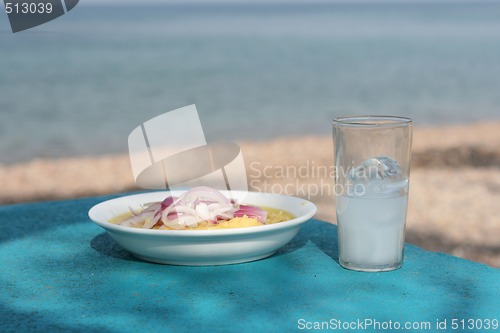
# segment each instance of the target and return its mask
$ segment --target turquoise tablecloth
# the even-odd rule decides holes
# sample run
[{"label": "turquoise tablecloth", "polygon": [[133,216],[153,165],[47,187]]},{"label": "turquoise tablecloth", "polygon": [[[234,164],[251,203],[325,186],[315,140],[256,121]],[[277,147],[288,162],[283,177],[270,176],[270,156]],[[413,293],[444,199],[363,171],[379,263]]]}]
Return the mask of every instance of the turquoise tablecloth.
[{"label": "turquoise tablecloth", "polygon": [[[500,332],[484,327],[500,319],[500,270],[444,254],[428,252],[411,245],[406,245],[405,264],[401,270],[383,273],[362,273],[345,270],[338,265],[336,227],[316,220],[308,221],[293,241],[270,258],[245,264],[207,267],[184,267],[153,264],[137,260],[122,249],[100,228],[89,221],[87,214],[89,207],[109,197],[96,197],[68,201],[0,206],[0,253],[1,313],[0,332],[64,331],[141,332],[288,332],[313,330],[317,328],[340,332],[389,332],[400,327],[400,331],[441,332]],[[483,329],[477,329],[481,322]],[[470,319],[476,320],[472,326]]]}]

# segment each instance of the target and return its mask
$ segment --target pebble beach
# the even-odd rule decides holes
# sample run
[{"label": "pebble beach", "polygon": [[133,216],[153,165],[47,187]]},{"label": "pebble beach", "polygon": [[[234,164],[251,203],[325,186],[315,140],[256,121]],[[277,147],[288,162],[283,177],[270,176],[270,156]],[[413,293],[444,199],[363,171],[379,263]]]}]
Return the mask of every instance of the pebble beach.
[{"label": "pebble beach", "polygon": [[[429,127],[416,127],[414,131],[406,241],[429,250],[447,253],[500,268],[500,122],[489,122],[464,125]],[[280,138],[267,141],[239,142],[245,160],[250,188],[255,191],[277,192],[286,190],[286,194],[296,195],[313,201],[319,208],[316,218],[329,223],[336,223],[333,181],[330,173],[326,172],[333,164],[333,148],[331,136],[305,136]],[[27,202],[67,199],[140,190],[133,181],[128,154],[52,159],[36,159],[18,164],[0,164],[0,179],[2,186],[0,193],[0,204],[6,205]],[[294,173],[289,170],[302,170]]]}]

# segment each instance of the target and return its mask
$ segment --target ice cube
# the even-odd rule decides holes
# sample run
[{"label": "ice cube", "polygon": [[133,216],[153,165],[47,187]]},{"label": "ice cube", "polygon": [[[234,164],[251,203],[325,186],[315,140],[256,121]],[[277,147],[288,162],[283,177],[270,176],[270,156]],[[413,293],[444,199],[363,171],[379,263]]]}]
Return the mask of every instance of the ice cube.
[{"label": "ice cube", "polygon": [[402,175],[401,168],[397,162],[391,158],[383,156],[378,156],[366,160],[359,166],[351,170],[349,183],[356,191],[356,196],[379,195],[395,195],[393,194],[403,195],[407,193],[408,181]]},{"label": "ice cube", "polygon": [[400,179],[402,175],[401,168],[397,162],[393,159],[388,157],[382,156],[371,158],[365,161],[359,166],[350,171],[350,175],[352,180],[356,182],[371,182],[377,180],[395,180]]}]

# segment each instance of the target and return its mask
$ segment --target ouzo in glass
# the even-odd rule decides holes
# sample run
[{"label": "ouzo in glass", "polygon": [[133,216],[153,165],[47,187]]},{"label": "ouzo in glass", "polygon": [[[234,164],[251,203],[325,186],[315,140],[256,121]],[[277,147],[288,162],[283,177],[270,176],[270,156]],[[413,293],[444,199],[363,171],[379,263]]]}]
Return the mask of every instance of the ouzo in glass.
[{"label": "ouzo in glass", "polygon": [[384,116],[337,117],[333,122],[334,155],[335,159],[335,179],[336,211],[338,231],[339,262],[344,268],[361,271],[389,271],[401,267],[403,263],[406,218],[407,214],[412,135],[412,120],[404,117]]}]

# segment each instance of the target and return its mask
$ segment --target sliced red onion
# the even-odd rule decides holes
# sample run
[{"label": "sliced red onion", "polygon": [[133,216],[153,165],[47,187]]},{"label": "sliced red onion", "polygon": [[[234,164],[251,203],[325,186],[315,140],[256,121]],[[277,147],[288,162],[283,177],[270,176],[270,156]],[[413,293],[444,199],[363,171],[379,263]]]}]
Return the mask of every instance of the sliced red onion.
[{"label": "sliced red onion", "polygon": [[129,206],[129,210],[134,216],[138,216],[141,212],[140,210],[136,210]]},{"label": "sliced red onion", "polygon": [[153,217],[154,213],[142,213],[136,216],[133,216],[119,223],[122,225],[132,227],[137,226],[142,222],[149,218]]},{"label": "sliced red onion", "polygon": [[260,208],[255,206],[244,205],[240,205],[238,210],[234,213],[234,217],[241,217],[246,216],[252,218],[256,218],[259,222],[264,223],[266,223],[267,219],[267,212]]},{"label": "sliced red onion", "polygon": [[161,202],[161,206],[162,210],[167,208],[174,203],[175,200],[177,200],[177,198],[172,196],[169,196]]},{"label": "sliced red onion", "polygon": [[180,197],[180,203],[183,205],[191,205],[197,201],[206,203],[211,202],[215,202],[223,204],[231,204],[229,199],[223,195],[220,191],[209,187],[203,186],[199,186],[201,187],[196,187],[190,190]]},{"label": "sliced red onion", "polygon": [[132,226],[136,226],[143,222],[143,228],[151,229],[155,225],[161,220],[164,225],[174,229],[180,229],[186,227],[196,227],[200,222],[205,221],[216,224],[221,220],[228,220],[234,217],[239,217],[246,216],[251,218],[255,218],[262,223],[266,223],[267,217],[267,213],[258,207],[243,205],[237,205],[234,200],[230,200],[217,190],[209,187],[202,186],[191,189],[178,198],[170,196],[159,202],[153,202],[142,205],[145,209],[140,212],[129,208],[134,216],[121,222],[120,225]]},{"label": "sliced red onion", "polygon": [[161,216],[153,213],[151,217],[150,218],[145,220],[143,227],[143,228],[147,229],[151,229],[159,220]]}]

